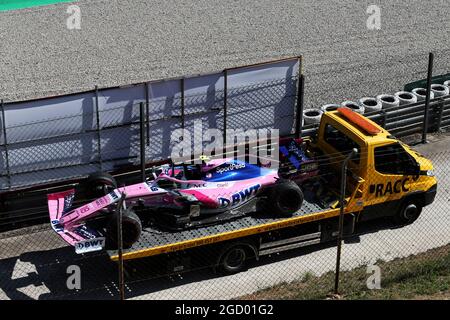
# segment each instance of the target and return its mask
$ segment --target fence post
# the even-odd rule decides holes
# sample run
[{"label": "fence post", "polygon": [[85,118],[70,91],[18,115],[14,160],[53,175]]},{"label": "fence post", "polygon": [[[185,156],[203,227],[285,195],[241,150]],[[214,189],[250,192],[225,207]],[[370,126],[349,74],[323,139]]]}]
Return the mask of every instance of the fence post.
[{"label": "fence post", "polygon": [[9,158],[8,143],[7,138],[6,123],[4,107],[4,101],[2,98],[0,102],[2,121],[2,125],[3,129],[2,131],[4,138],[5,157],[6,165],[6,172],[7,176],[8,184],[10,188],[12,187],[11,182],[10,166],[9,162]]},{"label": "fence post", "polygon": [[146,150],[146,146],[145,135],[146,137],[145,130],[145,111],[144,104],[142,101],[140,104],[140,156],[141,174],[141,178],[142,182],[145,182],[146,178],[145,170],[146,164],[146,160],[145,154]]},{"label": "fence post", "polygon": [[181,128],[184,129],[185,127],[185,79],[183,78],[180,79],[181,95],[180,99],[181,115]]},{"label": "fence post", "polygon": [[424,114],[424,122],[422,136],[422,142],[423,144],[427,142],[426,140],[427,136],[428,127],[429,111],[429,107],[431,90],[431,86],[433,67],[434,55],[431,51],[429,54],[428,69],[426,98]]},{"label": "fence post", "polygon": [[382,109],[380,113],[381,113],[382,116],[381,125],[384,129],[386,127],[387,119],[387,115],[386,111]]},{"label": "fence post", "polygon": [[95,106],[96,118],[96,122],[97,130],[96,128],[97,136],[98,160],[99,162],[100,170],[101,172],[103,168],[102,165],[101,146],[100,123],[99,104],[99,96],[98,91],[98,87],[96,84],[95,89]]},{"label": "fence post", "polygon": [[150,146],[150,128],[148,118],[150,113],[149,106],[150,101],[149,94],[149,84],[150,83],[146,82],[144,87],[145,89],[146,108],[146,124],[147,142],[147,146]]},{"label": "fence post", "polygon": [[122,193],[120,199],[118,203],[117,220],[117,243],[118,247],[119,279],[119,284],[120,300],[125,300],[125,292],[124,288],[125,284],[124,279],[124,274],[123,253],[123,249],[122,226],[122,217],[124,205],[124,201],[126,197],[126,193]]},{"label": "fence post", "polygon": [[227,133],[227,115],[228,99],[227,95],[228,85],[228,80],[227,78],[228,72],[226,68],[223,72],[224,72],[224,94],[223,113],[224,111],[223,120],[223,157],[225,156],[226,152],[226,145],[227,141],[226,137]]},{"label": "fence post", "polygon": [[343,233],[344,211],[345,201],[346,179],[347,168],[348,162],[353,156],[357,154],[358,150],[354,148],[345,159],[342,166],[341,175],[340,201],[340,210],[338,231],[337,246],[337,254],[335,276],[335,282],[334,293],[338,295],[339,280],[340,264],[341,252]]},{"label": "fence post", "polygon": [[295,136],[296,138],[300,138],[302,130],[303,108],[304,110],[304,84],[305,80],[303,74],[300,74],[299,76],[297,92],[297,96],[296,117],[296,121]]}]

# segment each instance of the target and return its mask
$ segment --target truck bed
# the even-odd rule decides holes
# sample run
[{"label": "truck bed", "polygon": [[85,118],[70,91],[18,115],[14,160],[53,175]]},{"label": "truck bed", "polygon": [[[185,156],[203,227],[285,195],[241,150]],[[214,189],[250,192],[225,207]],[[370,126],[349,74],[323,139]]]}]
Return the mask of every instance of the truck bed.
[{"label": "truck bed", "polygon": [[[291,217],[276,217],[268,213],[256,213],[233,220],[212,225],[179,231],[162,231],[158,229],[150,227],[144,228],[139,241],[134,244],[131,248],[123,250],[123,259],[133,259],[146,257],[186,249],[241,237],[296,225],[307,222],[317,220],[334,216],[339,214],[339,209],[326,208],[305,198],[302,208]],[[118,255],[117,250],[108,250],[107,252],[112,260],[118,260]]]}]

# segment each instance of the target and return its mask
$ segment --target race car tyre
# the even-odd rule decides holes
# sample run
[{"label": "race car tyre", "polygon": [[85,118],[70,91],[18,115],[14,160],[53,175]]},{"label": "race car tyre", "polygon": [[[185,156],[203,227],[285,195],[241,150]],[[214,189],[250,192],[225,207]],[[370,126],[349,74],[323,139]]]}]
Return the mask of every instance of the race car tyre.
[{"label": "race car tyre", "polygon": [[[124,210],[122,214],[122,238],[123,248],[130,248],[133,244],[139,240],[142,230],[142,224],[140,219],[133,210],[129,209]],[[117,248],[118,244],[117,212],[110,217],[109,222],[107,226],[107,242],[115,248]]]},{"label": "race car tyre", "polygon": [[303,203],[304,197],[303,193],[300,188],[295,182],[288,180],[282,180],[271,188],[270,192],[268,196],[268,210],[273,214],[277,216],[290,216],[296,212],[300,209]]},{"label": "race car tyre", "polygon": [[306,109],[303,112],[304,125],[313,124],[319,124],[320,122],[321,117],[323,113],[323,111],[319,109]]},{"label": "race car tyre", "polygon": [[107,173],[102,172],[98,172],[90,175],[87,179],[86,186],[88,196],[96,198],[104,196],[112,191],[117,188],[117,183],[114,177]]},{"label": "race car tyre", "polygon": [[434,97],[438,97],[445,96],[449,95],[449,91],[450,91],[449,87],[439,84],[432,84],[431,86],[431,90],[434,95]]},{"label": "race car tyre", "polygon": [[341,106],[346,107],[357,113],[362,114],[364,114],[365,110],[364,106],[362,106],[355,102],[351,101],[345,101],[341,103]]},{"label": "race car tyre", "polygon": [[324,112],[328,112],[337,110],[337,109],[342,106],[338,104],[326,104],[321,107],[321,110]]},{"label": "race car tyre", "polygon": [[379,111],[382,109],[382,105],[381,101],[380,101],[375,98],[367,97],[365,97],[358,100],[359,104],[364,107],[365,111],[366,112],[370,112]]},{"label": "race car tyre", "polygon": [[396,107],[400,105],[400,100],[394,95],[385,94],[381,94],[376,97],[381,103],[382,105],[382,109],[388,109],[394,107]]},{"label": "race car tyre", "polygon": [[410,224],[414,222],[420,216],[422,209],[422,207],[420,203],[421,202],[416,199],[407,199],[402,205],[397,213],[394,217],[394,220],[396,224],[401,226]]},{"label": "race car tyre", "polygon": [[[413,91],[411,92],[417,96],[417,101],[424,101],[426,99],[427,89],[423,88],[416,88],[412,90]],[[434,94],[432,90],[430,93],[430,99],[432,99],[434,98]]]},{"label": "race car tyre", "polygon": [[418,102],[417,101],[417,96],[410,92],[404,91],[400,91],[394,94],[399,100],[399,104],[402,105],[406,105],[414,103]]}]

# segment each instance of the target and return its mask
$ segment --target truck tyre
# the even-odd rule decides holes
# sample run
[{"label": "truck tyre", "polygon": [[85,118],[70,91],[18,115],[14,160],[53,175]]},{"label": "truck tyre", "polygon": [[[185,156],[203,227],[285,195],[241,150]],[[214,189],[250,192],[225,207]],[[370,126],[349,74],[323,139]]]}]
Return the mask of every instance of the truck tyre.
[{"label": "truck tyre", "polygon": [[269,192],[268,201],[268,210],[272,213],[277,216],[291,216],[301,208],[304,198],[303,193],[300,188],[295,182],[288,180],[283,180],[273,186]]},{"label": "truck tyre", "polygon": [[[130,248],[133,244],[139,240],[142,230],[142,224],[140,219],[132,209],[127,209],[123,211],[122,218],[122,238],[123,248]],[[110,218],[109,222],[107,226],[107,240],[110,245],[117,249],[118,245],[117,214],[119,213],[115,212]]]},{"label": "truck tyre", "polygon": [[364,114],[365,110],[364,106],[358,104],[358,103],[351,101],[346,101],[342,102],[341,106],[346,107],[357,113],[362,114]]},{"label": "truck tyre", "polygon": [[[412,93],[416,95],[417,97],[417,101],[425,101],[427,92],[427,89],[423,88],[416,88],[412,90]],[[432,99],[434,98],[434,94],[432,90],[430,93],[430,99]]]},{"label": "truck tyre", "polygon": [[399,225],[401,226],[410,224],[414,222],[420,215],[422,210],[422,206],[418,200],[416,199],[407,199],[400,207],[399,211],[397,213],[394,217],[394,221]]},{"label": "truck tyre", "polygon": [[107,173],[102,172],[99,172],[89,175],[86,182],[86,191],[88,196],[94,198],[102,197],[117,188],[117,183],[114,177]]},{"label": "truck tyre", "polygon": [[382,94],[376,97],[381,103],[382,105],[382,109],[388,109],[394,107],[398,107],[400,104],[399,98],[394,95],[386,94]]},{"label": "truck tyre", "polygon": [[319,109],[306,109],[305,111],[304,109],[303,116],[304,122],[306,125],[311,124],[319,124],[320,122],[321,117],[323,113],[323,111]]},{"label": "truck tyre", "polygon": [[417,102],[417,96],[410,92],[404,91],[400,91],[394,94],[399,99],[400,105],[405,105],[415,103]]},{"label": "truck tyre", "polygon": [[242,245],[237,244],[230,247],[225,250],[221,255],[219,259],[218,270],[221,274],[228,275],[234,274],[238,273],[247,269],[247,261],[249,257],[249,251]]},{"label": "truck tyre", "polygon": [[432,93],[433,91],[434,97],[438,97],[445,96],[449,95],[449,87],[445,86],[446,85],[437,84],[433,84],[432,83],[431,88]]},{"label": "truck tyre", "polygon": [[382,109],[382,105],[380,101],[375,98],[367,97],[365,97],[358,100],[359,104],[364,107],[365,111],[366,112],[370,112],[379,111]]}]

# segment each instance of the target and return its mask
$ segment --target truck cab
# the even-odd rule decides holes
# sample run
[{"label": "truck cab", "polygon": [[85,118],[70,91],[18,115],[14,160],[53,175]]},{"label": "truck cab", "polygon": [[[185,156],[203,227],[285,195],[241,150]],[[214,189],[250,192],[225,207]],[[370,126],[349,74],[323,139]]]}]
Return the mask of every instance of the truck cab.
[{"label": "truck cab", "polygon": [[397,139],[384,129],[369,119],[346,108],[340,108],[335,111],[325,113],[322,117],[316,140],[312,144],[327,161],[328,172],[332,172],[333,177],[340,179],[339,174],[342,163],[351,150],[355,148],[359,152],[349,161],[346,193],[347,209],[353,212],[360,212],[358,220],[368,220],[385,216],[392,216],[401,224],[407,224],[413,222],[420,214],[423,207],[433,202],[437,188],[437,181],[433,173],[433,167],[432,162]]}]

